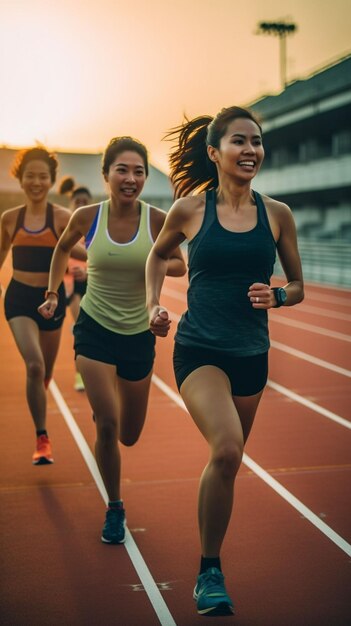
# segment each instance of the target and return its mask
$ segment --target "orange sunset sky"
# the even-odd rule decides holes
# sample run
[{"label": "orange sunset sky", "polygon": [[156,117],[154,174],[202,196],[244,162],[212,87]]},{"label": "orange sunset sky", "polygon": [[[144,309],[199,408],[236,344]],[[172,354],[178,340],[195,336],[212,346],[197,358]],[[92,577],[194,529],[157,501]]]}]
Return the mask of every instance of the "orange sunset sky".
[{"label": "orange sunset sky", "polygon": [[280,93],[278,37],[256,35],[258,21],[294,21],[299,29],[287,40],[287,76],[289,81],[306,77],[316,70],[350,52],[351,0],[345,0],[197,0],[59,0],[0,0],[0,145],[19,147],[39,141],[56,150],[94,152],[103,150],[112,136],[131,133],[147,145],[152,163],[167,172],[168,143],[161,140],[165,132],[182,121],[183,112],[190,117],[202,114],[215,114],[220,108],[234,104],[246,105],[264,95]]}]

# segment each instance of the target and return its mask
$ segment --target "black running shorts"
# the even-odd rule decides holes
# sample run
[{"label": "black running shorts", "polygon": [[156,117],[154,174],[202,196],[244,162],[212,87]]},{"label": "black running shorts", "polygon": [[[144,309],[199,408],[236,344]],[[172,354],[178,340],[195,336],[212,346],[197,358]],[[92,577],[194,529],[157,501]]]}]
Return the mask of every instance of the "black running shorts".
[{"label": "black running shorts", "polygon": [[259,393],[266,385],[268,374],[268,352],[252,356],[242,357],[237,357],[218,351],[184,346],[176,342],[174,347],[173,360],[174,370],[177,384],[179,391],[182,384],[190,373],[202,366],[209,365],[217,367],[226,373],[230,382],[233,396],[250,396]]},{"label": "black running shorts", "polygon": [[5,315],[8,321],[16,317],[22,316],[31,318],[35,321],[40,330],[49,331],[56,330],[62,326],[65,317],[66,305],[65,291],[63,283],[60,286],[58,291],[59,295],[58,304],[53,317],[47,320],[41,316],[37,309],[45,300],[45,292],[48,287],[33,287],[12,279],[7,288],[4,301]]},{"label": "black running shorts", "polygon": [[73,329],[75,356],[81,355],[93,360],[115,365],[118,377],[132,381],[143,380],[152,370],[155,354],[155,337],[149,330],[133,335],[125,335],[109,330],[102,326],[92,318],[81,308],[78,319]]}]

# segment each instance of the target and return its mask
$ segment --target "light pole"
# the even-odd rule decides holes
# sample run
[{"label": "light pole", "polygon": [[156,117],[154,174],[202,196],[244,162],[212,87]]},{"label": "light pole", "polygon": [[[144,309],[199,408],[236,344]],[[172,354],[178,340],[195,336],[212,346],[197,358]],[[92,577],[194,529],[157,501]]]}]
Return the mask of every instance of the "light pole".
[{"label": "light pole", "polygon": [[279,22],[261,22],[257,25],[259,29],[258,34],[278,35],[280,43],[280,72],[281,84],[284,89],[287,85],[286,72],[286,39],[288,35],[293,33],[297,30],[297,26],[293,23]]}]

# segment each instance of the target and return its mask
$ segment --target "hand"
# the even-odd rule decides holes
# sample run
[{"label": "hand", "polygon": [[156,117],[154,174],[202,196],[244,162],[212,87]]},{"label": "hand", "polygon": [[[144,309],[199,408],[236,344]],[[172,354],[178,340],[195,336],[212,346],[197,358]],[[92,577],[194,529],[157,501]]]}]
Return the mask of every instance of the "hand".
[{"label": "hand", "polygon": [[86,270],[84,267],[78,266],[73,266],[70,271],[74,279],[75,280],[79,282],[83,282],[86,280],[87,274]]},{"label": "hand", "polygon": [[57,307],[58,302],[58,298],[53,294],[50,294],[46,300],[45,301],[45,302],[40,305],[37,310],[45,319],[49,319],[52,318]]},{"label": "hand", "polygon": [[169,318],[168,311],[160,306],[155,306],[152,310],[150,316],[150,330],[154,335],[162,337],[166,337],[169,331],[171,322]]},{"label": "hand", "polygon": [[273,291],[271,290],[270,286],[262,283],[253,283],[249,288],[248,296],[250,299],[253,308],[258,309],[268,309],[273,307],[276,303]]}]

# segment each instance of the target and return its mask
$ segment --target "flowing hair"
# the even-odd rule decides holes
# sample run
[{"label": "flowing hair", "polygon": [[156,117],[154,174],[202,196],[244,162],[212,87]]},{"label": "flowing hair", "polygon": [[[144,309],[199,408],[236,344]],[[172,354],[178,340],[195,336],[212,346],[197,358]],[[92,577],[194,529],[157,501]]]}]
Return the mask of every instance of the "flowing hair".
[{"label": "flowing hair", "polygon": [[26,165],[33,160],[37,160],[45,162],[48,166],[52,183],[55,183],[58,165],[58,161],[56,155],[48,151],[45,146],[39,145],[32,148],[27,148],[19,151],[16,155],[11,168],[11,173],[13,176],[21,181]]},{"label": "flowing hair", "polygon": [[258,120],[250,110],[234,106],[220,110],[216,117],[206,116],[197,117],[191,120],[186,119],[183,123],[166,134],[165,139],[175,142],[169,156],[170,170],[170,179],[173,185],[175,198],[183,197],[193,192],[199,193],[218,186],[218,174],[216,164],[209,159],[207,152],[207,146],[219,148],[221,139],[226,133],[229,123],[238,118],[243,118],[251,120],[256,123],[262,135],[262,130]]}]

